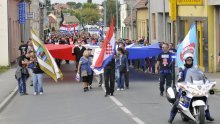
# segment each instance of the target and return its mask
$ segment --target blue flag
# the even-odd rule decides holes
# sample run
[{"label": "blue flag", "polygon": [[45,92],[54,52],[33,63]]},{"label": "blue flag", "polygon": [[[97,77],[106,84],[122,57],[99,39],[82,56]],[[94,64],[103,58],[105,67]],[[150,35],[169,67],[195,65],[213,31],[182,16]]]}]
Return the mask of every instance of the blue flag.
[{"label": "blue flag", "polygon": [[184,66],[184,57],[187,55],[193,56],[194,62],[193,60],[193,65],[196,66],[198,66],[197,61],[196,49],[197,47],[197,41],[196,28],[196,24],[193,24],[190,29],[188,33],[182,42],[178,46],[176,60],[179,68],[183,68]]}]

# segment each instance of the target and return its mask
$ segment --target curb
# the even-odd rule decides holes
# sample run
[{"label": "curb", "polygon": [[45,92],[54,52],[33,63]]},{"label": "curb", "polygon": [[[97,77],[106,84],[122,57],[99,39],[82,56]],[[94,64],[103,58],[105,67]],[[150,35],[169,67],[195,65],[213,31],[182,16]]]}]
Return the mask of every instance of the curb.
[{"label": "curb", "polygon": [[0,103],[0,114],[2,111],[12,99],[17,93],[18,87],[17,85],[16,88],[3,100],[4,101]]}]

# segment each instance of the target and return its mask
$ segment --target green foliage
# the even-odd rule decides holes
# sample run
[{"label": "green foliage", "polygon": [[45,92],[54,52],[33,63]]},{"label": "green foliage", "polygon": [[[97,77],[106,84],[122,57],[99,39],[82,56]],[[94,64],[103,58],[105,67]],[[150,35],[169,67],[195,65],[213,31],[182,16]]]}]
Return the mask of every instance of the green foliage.
[{"label": "green foliage", "polygon": [[87,3],[92,3],[92,0],[87,0]]},{"label": "green foliage", "polygon": [[81,19],[82,23],[89,24],[94,24],[99,21],[100,16],[98,10],[97,9],[89,8],[85,8],[80,11]]},{"label": "green foliage", "polygon": [[75,7],[75,9],[78,9],[82,7],[82,3],[77,3]]},{"label": "green foliage", "polygon": [[[107,6],[106,13],[106,20],[107,26],[110,26],[112,16],[113,18],[114,16],[115,22],[115,26],[116,24],[116,0],[107,0],[105,1],[106,3],[106,8]],[[118,24],[120,24],[120,11],[119,13],[120,7],[120,3],[118,3],[118,17],[119,21],[118,19]],[[104,6],[104,3],[103,4]],[[120,28],[120,25],[119,26]]]},{"label": "green foliage", "polygon": [[82,7],[82,3],[70,2],[65,3],[70,6],[71,9],[78,9]]},{"label": "green foliage", "polygon": [[0,73],[2,73],[8,70],[9,68],[9,66],[0,66]]},{"label": "green foliage", "polygon": [[82,6],[83,9],[89,8],[93,9],[97,9],[97,5],[92,3],[84,3]]}]

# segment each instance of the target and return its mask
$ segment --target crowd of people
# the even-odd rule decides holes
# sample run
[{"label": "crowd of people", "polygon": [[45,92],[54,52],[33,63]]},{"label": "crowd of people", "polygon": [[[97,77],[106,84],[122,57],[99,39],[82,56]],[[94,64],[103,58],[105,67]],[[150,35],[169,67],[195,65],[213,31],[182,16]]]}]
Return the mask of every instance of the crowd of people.
[{"label": "crowd of people", "polygon": [[15,75],[15,77],[18,81],[18,91],[21,96],[26,95],[28,95],[26,88],[26,83],[27,79],[30,79],[31,86],[33,86],[34,90],[34,95],[38,95],[38,94],[42,95],[43,93],[43,76],[44,72],[41,70],[35,53],[31,39],[28,39],[30,40],[26,42],[28,43],[24,43],[24,41],[22,41],[22,45],[19,48],[20,52],[20,56],[17,58],[18,66]]},{"label": "crowd of people", "polygon": [[[138,70],[142,70],[145,72],[153,73],[157,73],[157,69],[155,67],[157,61],[162,61],[155,57],[150,57],[145,59],[129,60],[128,57],[128,52],[125,47],[133,43],[135,47],[136,46],[145,46],[150,45],[149,41],[144,37],[139,40],[133,40],[133,41],[126,39],[119,39],[116,43],[116,52],[113,59],[105,68],[103,73],[99,74],[99,87],[101,87],[104,80],[106,88],[106,92],[105,96],[109,95],[109,94],[113,95],[115,81],[117,85],[117,91],[122,91],[125,89],[129,89],[129,67],[133,67]],[[68,44],[66,45],[74,44],[75,46],[72,52],[72,56],[76,56],[75,64],[76,68],[76,72],[80,74],[80,81],[83,82],[83,89],[85,92],[92,88],[93,76],[94,72],[91,68],[93,57],[92,53],[92,49],[87,49],[82,45],[88,44],[95,45],[99,45],[101,49],[103,45],[103,40],[99,38],[95,35],[90,35],[85,33],[81,36],[75,36],[68,34],[64,34],[55,32],[50,34],[44,42],[46,44]],[[43,90],[38,91],[36,87],[38,86],[42,89],[43,85],[43,76],[43,72],[39,67],[34,51],[31,39],[26,43],[22,42],[22,44],[19,48],[21,55],[18,60],[22,64],[18,65],[23,68],[28,68],[28,76],[33,75],[33,78],[31,78],[31,86],[33,83],[35,90],[34,95],[43,94]],[[166,45],[168,49],[171,53],[176,52],[172,44]],[[27,76],[21,81],[19,78],[19,86],[24,85],[23,87],[26,87],[26,84],[20,82],[26,82]],[[164,85],[165,78],[160,77],[161,85],[161,93],[163,90],[162,85]],[[60,67],[62,60],[56,59],[58,66]],[[26,94],[26,90],[22,91],[22,87],[20,91],[21,94]],[[170,84],[170,78],[165,80],[169,82],[165,84]],[[69,63],[69,60],[66,60],[66,63]],[[162,45],[164,43],[161,43],[161,48],[163,48]]]},{"label": "crowd of people", "polygon": [[[160,48],[162,49],[162,53],[155,57],[151,57],[143,59],[131,60],[128,59],[129,52],[128,52],[125,47],[133,43],[135,47],[136,46],[146,46],[150,45],[149,41],[143,36],[141,40],[133,40],[133,41],[126,39],[121,39],[116,42],[116,52],[114,56],[110,62],[106,65],[103,71],[99,76],[98,86],[101,87],[104,81],[106,91],[104,96],[106,97],[110,95],[113,96],[115,89],[115,84],[117,84],[117,91],[122,91],[129,88],[129,67],[138,70],[142,70],[145,72],[159,74],[160,88],[159,86],[160,95],[163,96],[165,90],[164,86],[166,83],[166,88],[171,87],[172,83],[174,77],[173,72],[175,68],[175,62],[172,57],[177,51],[174,47],[172,43],[166,43],[160,42]],[[74,44],[75,46],[71,54],[76,57],[75,63],[76,73],[80,75],[80,81],[83,85],[83,91],[86,92],[92,89],[93,80],[94,74],[92,67],[93,56],[91,48],[87,48],[82,45],[86,44],[97,45],[102,49],[104,40],[87,34],[80,37],[75,37],[71,35],[65,35],[56,33],[50,35],[45,42],[45,44],[68,44],[66,45]],[[18,60],[18,67],[15,76],[18,82],[18,91],[22,97],[22,95],[27,95],[26,84],[27,79],[31,77],[31,85],[33,84],[34,95],[43,94],[43,76],[44,72],[40,68],[33,46],[30,38],[25,44],[22,40],[22,44],[19,48],[20,52],[20,57],[16,60]],[[184,81],[186,70],[193,67],[193,56],[189,56],[184,58],[185,62],[185,69],[181,71],[178,81],[183,79]],[[176,114],[178,110],[176,105],[180,102],[177,100],[173,106],[171,110],[169,121],[167,122],[172,123]],[[205,111],[206,113],[206,119],[211,121],[215,120],[210,116],[209,109]],[[56,61],[60,68],[61,60],[56,60]],[[66,60],[66,64],[70,62]]]}]

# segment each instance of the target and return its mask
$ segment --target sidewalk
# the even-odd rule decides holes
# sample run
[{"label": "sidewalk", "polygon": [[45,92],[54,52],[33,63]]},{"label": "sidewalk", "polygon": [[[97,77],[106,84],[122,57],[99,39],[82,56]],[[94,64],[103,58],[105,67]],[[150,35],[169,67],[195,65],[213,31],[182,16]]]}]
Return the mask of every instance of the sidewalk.
[{"label": "sidewalk", "polygon": [[15,73],[16,68],[12,68],[7,71],[1,74],[0,75],[0,113],[1,111],[13,97],[17,92],[17,82],[14,75]]}]

